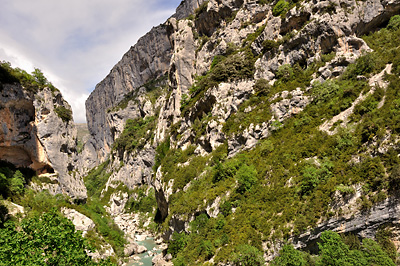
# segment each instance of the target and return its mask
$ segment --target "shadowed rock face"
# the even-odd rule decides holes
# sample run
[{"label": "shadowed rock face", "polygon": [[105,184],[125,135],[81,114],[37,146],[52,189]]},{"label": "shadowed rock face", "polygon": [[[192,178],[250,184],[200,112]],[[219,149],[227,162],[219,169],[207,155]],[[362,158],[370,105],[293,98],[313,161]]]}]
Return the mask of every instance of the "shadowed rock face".
[{"label": "shadowed rock face", "polygon": [[8,161],[19,167],[29,167],[40,173],[44,173],[51,169],[47,160],[44,155],[44,149],[38,140],[36,134],[37,129],[35,123],[35,109],[33,105],[32,95],[25,92],[21,86],[4,85],[3,89],[0,96],[0,119],[1,123],[0,132],[0,160]]},{"label": "shadowed rock face", "polygon": [[71,109],[67,102],[63,99],[60,93],[46,88],[42,89],[35,93],[25,89],[20,84],[1,84],[2,88],[0,95],[0,160],[9,162],[18,167],[28,167],[35,171],[38,175],[52,173],[56,174],[58,183],[51,191],[53,193],[64,193],[75,199],[86,199],[86,189],[81,178],[73,178],[72,173],[75,169],[78,160],[76,148],[76,130],[72,121],[63,121],[54,110],[58,107],[62,107],[66,109]]}]

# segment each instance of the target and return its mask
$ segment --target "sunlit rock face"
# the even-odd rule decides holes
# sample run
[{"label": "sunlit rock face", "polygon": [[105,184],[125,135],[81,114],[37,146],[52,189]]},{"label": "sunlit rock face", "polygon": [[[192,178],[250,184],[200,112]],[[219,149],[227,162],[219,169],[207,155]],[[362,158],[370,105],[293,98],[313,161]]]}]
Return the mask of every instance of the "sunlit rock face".
[{"label": "sunlit rock face", "polygon": [[[168,239],[173,232],[190,231],[189,224],[198,213],[185,213],[182,217],[173,213],[173,196],[174,175],[168,180],[156,162],[157,145],[167,140],[172,149],[183,150],[194,147],[193,154],[206,157],[226,142],[228,149],[227,158],[235,157],[239,152],[255,149],[260,140],[267,138],[290,118],[302,112],[313,100],[308,91],[313,87],[297,88],[289,91],[285,89],[273,95],[269,98],[271,115],[261,123],[253,122],[240,128],[232,134],[224,132],[223,128],[232,116],[239,113],[243,118],[255,110],[251,105],[240,111],[240,106],[257,93],[255,89],[257,81],[262,80],[270,86],[279,79],[279,69],[289,65],[298,65],[305,68],[320,60],[322,56],[332,56],[326,64],[314,73],[312,82],[323,82],[337,78],[364,53],[372,50],[361,36],[385,26],[390,17],[400,12],[400,0],[372,0],[367,2],[351,0],[342,1],[331,10],[331,1],[303,1],[300,6],[294,6],[283,16],[273,16],[274,3],[265,4],[252,0],[183,0],[176,13],[163,24],[154,28],[134,45],[114,67],[108,76],[98,84],[86,102],[88,124],[91,136],[83,152],[83,171],[88,170],[109,158],[107,170],[110,174],[103,193],[109,188],[116,189],[122,182],[129,190],[145,184],[154,187],[158,208],[157,219],[164,220],[170,218],[170,231],[165,235]],[[224,67],[228,68],[232,65],[246,60],[246,55],[240,51],[247,45],[255,60],[254,73],[238,80],[231,78],[221,79],[215,84],[206,88],[200,95],[190,91],[196,88],[196,78],[212,73],[218,76],[218,72],[208,72],[218,64],[218,55],[233,58],[228,50],[236,50],[240,60],[228,61]],[[156,126],[147,128],[146,144],[132,150],[113,150],[114,143],[123,132],[128,119],[143,119],[156,116]],[[338,230],[346,221],[346,233],[361,230],[370,236],[374,234],[377,227],[365,223],[361,227],[361,220],[377,221],[381,224],[392,221],[383,217],[390,211],[383,205],[386,210],[371,216],[363,216],[358,220],[351,216],[345,221],[338,219],[317,226],[323,229]],[[224,197],[223,193],[203,208],[209,217],[216,217],[219,213],[219,204]],[[164,83],[156,84],[159,95],[150,95],[157,99],[150,99],[146,83],[158,81],[161,77],[165,78]],[[317,237],[318,233],[306,233],[301,239],[291,239],[301,247]],[[180,192],[190,191],[196,182],[188,182]],[[266,254],[270,260],[277,255],[277,248]],[[123,208],[119,205],[109,213],[123,212]],[[179,163],[179,167],[185,167],[190,161]],[[201,178],[207,169],[196,176],[196,180]],[[189,97],[198,97],[191,105]],[[134,142],[144,138],[138,138],[128,140]],[[240,124],[240,117],[233,121]]]},{"label": "sunlit rock face", "polygon": [[47,174],[55,174],[57,177],[58,185],[50,191],[54,193],[64,193],[75,199],[86,199],[86,189],[81,178],[75,177],[74,172],[77,163],[76,138],[76,130],[72,121],[63,121],[54,110],[61,107],[70,110],[70,106],[62,97],[61,93],[57,91],[51,91],[48,87],[35,92],[24,88],[18,84],[1,84],[0,99],[0,160],[9,162],[18,167],[25,167],[33,169],[38,175]]}]

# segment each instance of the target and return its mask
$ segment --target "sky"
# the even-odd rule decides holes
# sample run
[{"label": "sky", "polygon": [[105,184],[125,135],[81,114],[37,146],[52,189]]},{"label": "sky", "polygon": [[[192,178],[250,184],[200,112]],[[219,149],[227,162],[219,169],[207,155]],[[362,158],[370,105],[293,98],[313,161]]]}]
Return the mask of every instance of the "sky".
[{"label": "sky", "polygon": [[112,68],[138,39],[146,33],[153,27],[165,22],[175,11],[181,0],[0,0],[0,60],[10,62],[13,67],[19,67],[29,72],[39,67],[45,75],[62,93],[73,109],[75,123],[85,123],[85,101],[96,85],[109,73]]}]

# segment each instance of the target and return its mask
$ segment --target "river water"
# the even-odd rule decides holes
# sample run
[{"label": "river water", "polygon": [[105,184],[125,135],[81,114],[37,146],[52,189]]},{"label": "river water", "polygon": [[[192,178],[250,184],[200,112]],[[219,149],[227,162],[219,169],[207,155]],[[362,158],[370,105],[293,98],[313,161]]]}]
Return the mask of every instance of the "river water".
[{"label": "river water", "polygon": [[[158,246],[155,242],[153,237],[146,237],[146,239],[142,241],[136,241],[137,244],[146,247],[148,251],[141,254],[135,255],[135,256],[140,258],[140,260],[134,261],[128,263],[128,266],[140,266],[138,265],[147,266],[151,266],[153,257],[156,255],[161,253],[161,251],[158,247]],[[149,250],[153,255],[153,256],[149,256]],[[156,250],[152,249],[156,248]]]}]

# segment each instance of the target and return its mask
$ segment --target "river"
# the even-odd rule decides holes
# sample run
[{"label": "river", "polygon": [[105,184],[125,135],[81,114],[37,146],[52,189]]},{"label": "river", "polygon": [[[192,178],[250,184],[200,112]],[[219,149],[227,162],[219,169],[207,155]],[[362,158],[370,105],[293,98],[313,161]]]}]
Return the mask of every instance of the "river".
[{"label": "river", "polygon": [[[146,247],[148,251],[145,252],[141,254],[135,255],[135,257],[139,257],[141,259],[132,261],[127,264],[129,266],[140,266],[138,265],[147,266],[151,266],[152,264],[152,260],[154,256],[161,253],[161,250],[154,240],[154,238],[152,237],[146,237],[146,239],[142,241],[136,241],[137,244]],[[149,252],[151,252],[152,256],[149,256]],[[155,250],[153,249],[156,248]]]}]

